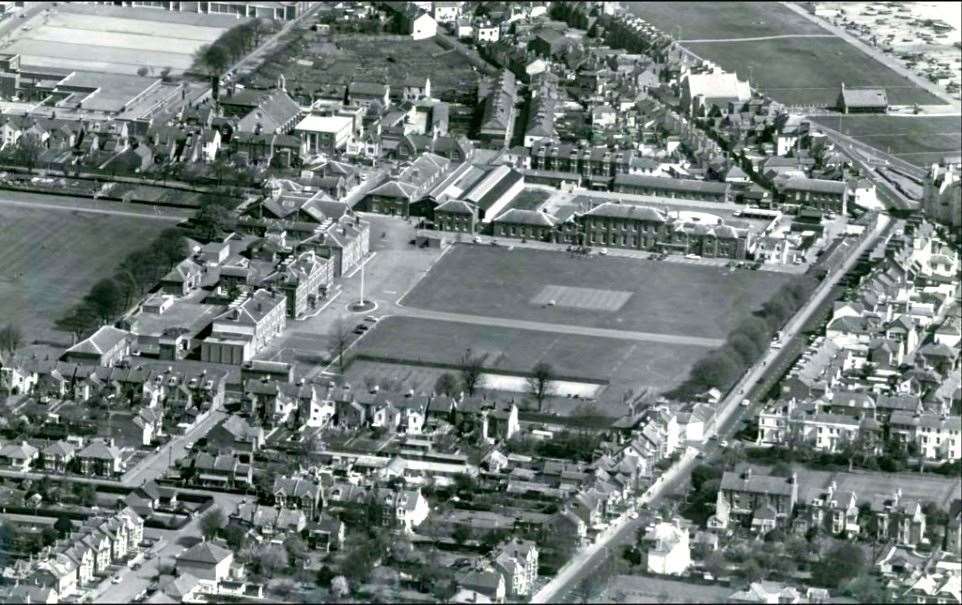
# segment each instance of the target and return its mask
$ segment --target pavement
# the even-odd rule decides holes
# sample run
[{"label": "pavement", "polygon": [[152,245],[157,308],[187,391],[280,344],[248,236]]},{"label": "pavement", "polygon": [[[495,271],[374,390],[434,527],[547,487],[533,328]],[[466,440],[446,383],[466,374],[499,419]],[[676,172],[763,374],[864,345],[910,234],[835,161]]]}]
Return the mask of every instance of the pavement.
[{"label": "pavement", "polygon": [[[632,520],[624,516],[613,523],[611,528],[595,543],[578,553],[558,573],[554,578],[531,598],[531,603],[545,603],[558,601],[583,579],[592,573],[608,554],[613,546],[632,540],[642,520]],[[753,386],[762,379],[779,353],[778,349],[769,349],[762,359],[749,369],[719,404],[714,424],[705,429],[706,444],[713,435],[725,440],[733,434],[743,416],[754,408],[745,408],[739,405],[745,394],[750,392]],[[865,238],[851,253],[844,263],[833,273],[824,279],[805,305],[782,329],[784,341],[798,336],[806,323],[838,282],[857,261],[863,252],[873,245],[890,221],[888,215],[881,215],[873,235]],[[647,505],[655,504],[666,493],[688,479],[697,459],[693,453],[693,449],[689,448],[681,459],[664,473],[640,500]]]}]

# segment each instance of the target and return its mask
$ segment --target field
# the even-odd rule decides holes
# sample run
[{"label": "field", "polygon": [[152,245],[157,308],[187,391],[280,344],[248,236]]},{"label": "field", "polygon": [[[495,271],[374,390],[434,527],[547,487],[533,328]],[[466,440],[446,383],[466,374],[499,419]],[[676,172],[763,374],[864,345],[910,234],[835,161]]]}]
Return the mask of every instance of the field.
[{"label": "field", "polygon": [[704,585],[663,578],[646,576],[620,575],[611,578],[597,602],[634,603],[724,603],[736,590],[718,585]]},{"label": "field", "polygon": [[826,126],[917,165],[926,167],[948,154],[959,154],[962,147],[962,129],[957,116],[935,116],[854,115],[850,116],[817,116],[810,119]]},{"label": "field", "polygon": [[[725,3],[708,12],[698,3],[653,2],[649,3],[633,3],[631,10],[666,33],[681,37],[685,46],[698,56],[716,62],[728,71],[735,71],[778,101],[791,105],[834,105],[842,82],[851,87],[884,87],[892,104],[939,104],[943,102],[844,40],[833,36],[819,26],[775,3]],[[768,36],[787,36],[773,39],[737,40]]]},{"label": "field", "polygon": [[886,89],[891,105],[928,104],[940,105],[942,101],[840,38],[779,38],[781,39],[734,42],[686,43],[687,47],[700,56],[716,62],[729,71],[735,71],[744,79],[751,77],[751,82],[779,101],[788,104],[830,106],[834,105],[843,81],[849,88],[868,87],[880,87]]},{"label": "field", "polygon": [[[731,272],[723,268],[668,262],[660,263],[620,257],[574,256],[548,251],[464,245],[453,248],[402,301],[404,305],[417,308],[560,324],[711,338],[724,338],[733,326],[767,300],[773,291],[792,277],[781,273],[742,271]],[[581,296],[581,304],[546,306],[539,304],[544,291],[558,287],[593,288],[598,291],[597,305]],[[620,306],[599,307],[601,300],[620,301]],[[629,298],[616,296],[619,292],[630,292]]]},{"label": "field", "polygon": [[[900,473],[896,475],[879,472],[843,472],[816,470],[799,467],[795,467],[799,480],[799,501],[809,501],[835,480],[839,489],[854,491],[860,501],[868,500],[875,495],[891,495],[896,489],[901,488],[903,497],[916,499],[922,502],[933,501],[946,510],[951,501],[962,497],[962,486],[957,477],[953,478],[934,474]],[[753,468],[764,469],[764,466],[752,464]]]},{"label": "field", "polygon": [[321,86],[356,80],[402,82],[409,78],[430,78],[432,97],[441,98],[447,93],[463,93],[476,87],[478,76],[467,60],[455,52],[447,50],[431,39],[415,41],[402,36],[347,34],[337,34],[334,43],[311,39],[311,32],[302,32],[300,41],[293,43],[288,51],[276,54],[257,70],[254,82],[274,82],[280,74],[284,74],[289,88],[295,90],[314,91]]},{"label": "field", "polygon": [[719,39],[794,34],[822,34],[827,32],[817,25],[775,2],[727,2],[723,5],[713,6],[711,10],[705,10],[704,6],[688,2],[633,2],[628,5],[634,14],[643,18],[662,31],[677,36],[679,26],[682,40],[705,39]]},{"label": "field", "polygon": [[[67,340],[67,335],[53,331],[53,323],[85,295],[97,280],[109,276],[130,251],[142,246],[170,224],[162,221],[61,210],[37,209],[7,206],[0,200],[0,315],[2,323],[11,322],[21,327],[27,342],[37,339]],[[109,253],[105,253],[104,243],[109,241]]]},{"label": "field", "polygon": [[372,360],[407,362],[414,365],[455,364],[469,347],[474,356],[485,356],[484,369],[511,374],[525,374],[541,361],[550,362],[558,378],[617,384],[643,383],[657,390],[669,388],[684,378],[683,374],[691,364],[705,354],[706,348],[685,345],[655,346],[625,340],[486,326],[408,317],[390,317],[382,321],[372,333],[361,340],[355,352],[365,358]]},{"label": "field", "polygon": [[64,4],[48,15],[36,17],[30,21],[31,30],[16,32],[17,39],[8,50],[22,54],[22,61],[28,65],[128,74],[133,74],[144,66],[156,75],[166,67],[175,75],[190,68],[198,48],[217,39],[227,28],[237,24],[238,20],[220,16],[90,5],[68,5]]}]

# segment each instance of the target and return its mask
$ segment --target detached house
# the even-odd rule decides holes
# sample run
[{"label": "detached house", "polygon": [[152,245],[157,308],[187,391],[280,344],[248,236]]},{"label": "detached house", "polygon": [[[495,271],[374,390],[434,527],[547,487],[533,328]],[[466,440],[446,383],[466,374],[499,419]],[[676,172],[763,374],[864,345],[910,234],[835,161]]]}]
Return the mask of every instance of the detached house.
[{"label": "detached house", "polygon": [[37,449],[23,440],[20,444],[9,444],[0,448],[0,465],[4,468],[21,472],[28,472],[34,461],[38,459],[39,453]]},{"label": "detached house", "polygon": [[272,492],[276,506],[303,510],[308,519],[314,520],[318,517],[323,503],[321,486],[319,482],[306,477],[292,477],[283,476],[275,478]]},{"label": "detached house", "polygon": [[114,444],[113,440],[94,439],[85,447],[78,452],[76,456],[82,474],[90,476],[113,477],[121,473],[123,460],[120,450]]},{"label": "detached house", "polygon": [[721,527],[726,527],[731,523],[755,525],[755,517],[770,518],[774,526],[767,528],[784,527],[794,511],[798,497],[798,483],[795,475],[788,478],[757,474],[749,468],[742,472],[724,472],[717,498],[715,518]]}]

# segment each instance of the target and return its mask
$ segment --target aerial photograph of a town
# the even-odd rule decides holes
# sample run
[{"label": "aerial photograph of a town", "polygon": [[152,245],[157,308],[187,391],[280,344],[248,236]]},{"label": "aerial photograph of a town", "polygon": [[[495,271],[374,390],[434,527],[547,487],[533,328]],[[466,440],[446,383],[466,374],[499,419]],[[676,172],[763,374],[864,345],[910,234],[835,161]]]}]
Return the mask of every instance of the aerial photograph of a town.
[{"label": "aerial photograph of a town", "polygon": [[962,604],[962,2],[258,1],[0,2],[0,604],[601,603]]}]

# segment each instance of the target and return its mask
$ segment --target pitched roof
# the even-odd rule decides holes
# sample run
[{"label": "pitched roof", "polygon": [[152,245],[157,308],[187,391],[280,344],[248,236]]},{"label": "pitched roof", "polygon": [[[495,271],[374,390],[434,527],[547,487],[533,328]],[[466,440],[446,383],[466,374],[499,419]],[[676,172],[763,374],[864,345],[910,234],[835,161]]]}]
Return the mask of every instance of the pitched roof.
[{"label": "pitched roof", "polygon": [[586,216],[627,219],[651,222],[666,223],[667,219],[661,211],[650,207],[632,204],[625,204],[610,202],[605,202],[596,206],[583,215]]},{"label": "pitched roof", "polygon": [[178,561],[183,561],[212,564],[216,564],[232,556],[231,551],[210,542],[205,541],[199,543],[187,550],[181,553],[177,558]]},{"label": "pitched roof", "polygon": [[502,223],[519,224],[536,226],[553,227],[556,221],[551,215],[540,211],[520,209],[509,209],[494,219],[494,223]]},{"label": "pitched roof", "polygon": [[69,348],[65,353],[75,353],[97,355],[103,355],[129,336],[128,332],[116,328],[112,326],[102,326],[93,335]]},{"label": "pitched roof", "polygon": [[841,93],[842,99],[846,107],[883,107],[888,105],[887,93],[885,89],[864,88],[848,88],[843,86]]}]

